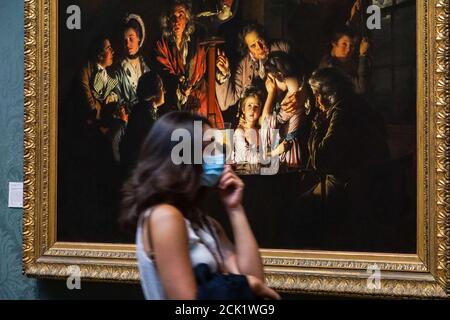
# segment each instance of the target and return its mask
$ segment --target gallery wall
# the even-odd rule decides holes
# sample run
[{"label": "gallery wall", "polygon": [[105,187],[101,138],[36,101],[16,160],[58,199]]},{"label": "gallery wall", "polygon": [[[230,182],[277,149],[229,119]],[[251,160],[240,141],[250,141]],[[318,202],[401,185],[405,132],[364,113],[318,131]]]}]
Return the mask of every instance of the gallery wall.
[{"label": "gallery wall", "polygon": [[23,67],[24,2],[19,0],[0,0],[0,159],[0,300],[33,299],[142,299],[142,294],[138,285],[129,285],[86,283],[82,282],[81,290],[68,291],[65,281],[53,281],[29,279],[22,275],[21,251],[22,233],[21,222],[23,209],[8,209],[8,182],[21,182],[23,178],[22,166],[23,162]]},{"label": "gallery wall", "polygon": [[23,116],[23,13],[23,2],[14,0],[0,0],[0,115],[0,242],[0,299],[34,299],[37,295],[37,286],[36,281],[27,279],[21,274],[21,225],[22,209],[8,209],[8,182],[22,182],[22,172]]}]

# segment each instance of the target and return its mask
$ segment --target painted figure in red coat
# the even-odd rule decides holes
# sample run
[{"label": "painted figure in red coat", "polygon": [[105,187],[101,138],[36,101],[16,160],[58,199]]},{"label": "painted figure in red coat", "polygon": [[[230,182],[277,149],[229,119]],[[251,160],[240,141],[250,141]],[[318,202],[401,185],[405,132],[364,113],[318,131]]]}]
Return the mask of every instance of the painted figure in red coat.
[{"label": "painted figure in red coat", "polygon": [[161,39],[157,42],[156,51],[156,59],[167,90],[167,95],[168,103],[176,105],[179,110],[185,110],[197,113],[209,117],[214,114],[216,124],[223,123],[222,113],[216,103],[208,108],[207,98],[208,91],[205,76],[207,69],[207,62],[206,58],[207,48],[199,44],[199,41],[196,35],[190,3],[186,1],[175,0],[170,8],[168,14],[162,18],[162,25],[163,33]]}]

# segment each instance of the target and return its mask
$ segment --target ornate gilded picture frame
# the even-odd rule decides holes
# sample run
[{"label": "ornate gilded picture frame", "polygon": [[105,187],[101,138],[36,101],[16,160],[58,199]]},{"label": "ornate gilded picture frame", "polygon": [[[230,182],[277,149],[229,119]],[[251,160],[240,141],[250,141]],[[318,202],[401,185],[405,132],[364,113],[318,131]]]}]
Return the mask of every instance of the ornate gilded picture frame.
[{"label": "ornate gilded picture frame", "polygon": [[[450,54],[450,0],[422,0],[416,2],[417,55],[416,136],[417,165],[416,212],[416,252],[408,254],[399,253],[309,250],[295,250],[291,248],[261,249],[267,278],[270,286],[282,292],[387,297],[426,298],[450,298],[450,130],[450,68],[449,64]],[[58,61],[60,39],[58,35],[59,1],[41,0],[25,0],[25,67],[24,166],[23,268],[23,272],[29,277],[55,278],[62,279],[71,275],[70,266],[80,266],[82,279],[95,281],[132,282],[139,281],[134,245],[128,244],[59,241],[58,227],[58,167],[58,102],[61,68]],[[378,282],[371,286],[374,275]]]}]

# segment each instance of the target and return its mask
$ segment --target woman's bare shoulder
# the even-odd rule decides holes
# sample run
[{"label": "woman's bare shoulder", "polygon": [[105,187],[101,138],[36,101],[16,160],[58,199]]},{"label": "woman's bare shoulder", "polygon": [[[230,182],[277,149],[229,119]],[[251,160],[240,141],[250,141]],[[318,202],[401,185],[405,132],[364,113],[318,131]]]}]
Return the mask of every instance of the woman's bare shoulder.
[{"label": "woman's bare shoulder", "polygon": [[152,210],[152,212],[149,223],[153,224],[154,223],[159,225],[163,223],[166,224],[185,224],[184,217],[182,213],[179,209],[174,206],[167,204],[160,204],[162,205],[155,206]]}]

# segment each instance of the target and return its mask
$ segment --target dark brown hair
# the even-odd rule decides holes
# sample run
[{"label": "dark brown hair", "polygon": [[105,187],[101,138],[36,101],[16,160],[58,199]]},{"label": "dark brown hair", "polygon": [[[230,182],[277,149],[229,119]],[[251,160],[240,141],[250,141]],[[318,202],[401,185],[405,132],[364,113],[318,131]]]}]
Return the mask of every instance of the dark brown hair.
[{"label": "dark brown hair", "polygon": [[[194,122],[198,121],[204,124],[210,125],[207,119],[201,116],[185,112],[172,112],[162,117],[156,122],[144,141],[135,167],[130,177],[123,186],[120,223],[125,230],[135,232],[139,216],[148,209],[159,204],[170,204],[180,210],[186,218],[196,225],[201,226],[206,222],[201,209],[200,188],[200,176],[202,172],[202,164],[194,164],[194,139],[202,139],[202,135],[194,138]],[[172,160],[172,150],[180,141],[172,141],[172,134],[176,129],[187,130],[190,134],[190,140],[192,161],[188,164],[184,163],[177,165]]]},{"label": "dark brown hair", "polygon": [[133,29],[136,33],[139,39],[139,44],[141,43],[143,34],[143,31],[139,23],[136,19],[130,19],[128,22],[124,23],[123,28],[122,26],[122,31],[125,32],[129,29]]},{"label": "dark brown hair", "polygon": [[91,41],[89,49],[89,61],[92,63],[96,63],[98,62],[105,57],[105,50],[104,45],[105,41],[109,41],[109,37],[103,34],[97,36]]},{"label": "dark brown hair", "polygon": [[347,36],[351,39],[353,40],[355,38],[355,34],[352,32],[350,28],[346,27],[342,27],[340,28],[335,30],[332,35],[331,39],[330,44],[331,45],[338,42],[342,37]]},{"label": "dark brown hair", "polygon": [[298,64],[291,55],[285,52],[281,51],[275,51],[270,53],[267,60],[264,65],[266,73],[267,74],[271,73],[275,76],[278,81],[284,81],[288,78],[294,77],[299,79],[300,73]]}]

